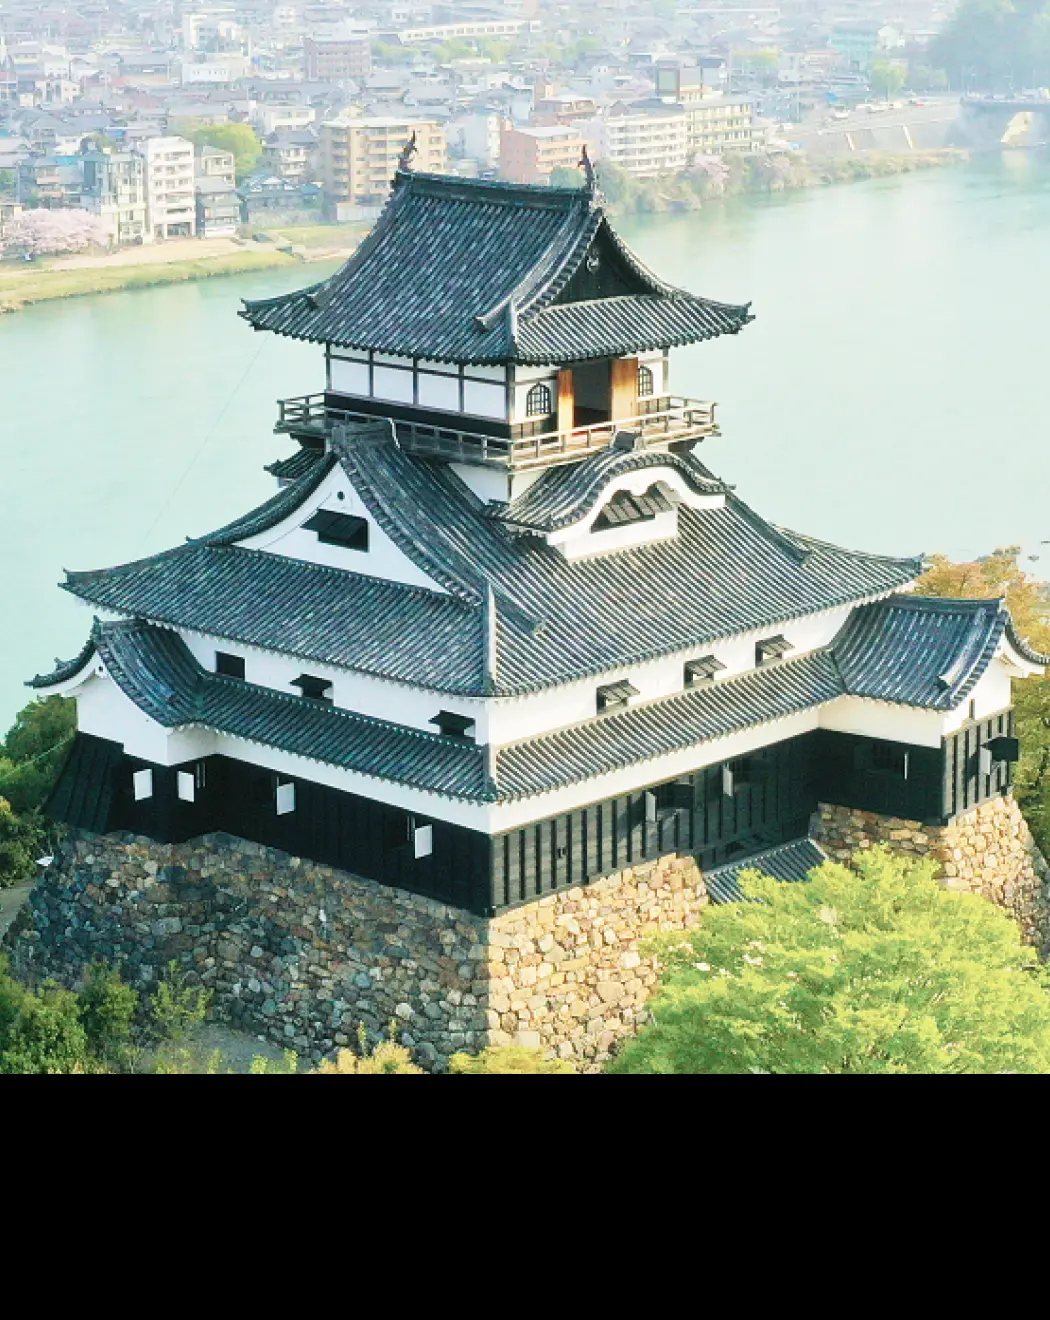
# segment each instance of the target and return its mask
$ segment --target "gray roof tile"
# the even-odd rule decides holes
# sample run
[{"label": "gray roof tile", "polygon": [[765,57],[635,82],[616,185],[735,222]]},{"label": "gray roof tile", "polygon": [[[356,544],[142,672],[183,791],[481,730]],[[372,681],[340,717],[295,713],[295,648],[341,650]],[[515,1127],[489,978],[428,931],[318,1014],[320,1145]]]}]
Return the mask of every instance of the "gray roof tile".
[{"label": "gray roof tile", "polygon": [[486,775],[484,751],[480,747],[344,710],[326,703],[253,685],[245,681],[204,671],[177,634],[136,621],[96,624],[91,638],[114,681],[139,708],[165,727],[201,726],[338,767],[463,799],[488,800],[495,795]]},{"label": "gray roof tile", "polygon": [[[730,493],[723,509],[699,511],[681,506],[676,538],[611,554],[570,561],[538,539],[511,534],[444,463],[410,457],[391,439],[388,423],[333,437],[333,448],[367,509],[408,558],[449,595],[231,545],[288,516],[330,469],[331,456],[257,510],[214,534],[148,559],[111,569],[69,575],[66,589],[97,606],[448,692],[516,694],[595,674],[891,591],[919,574],[920,562],[875,556],[799,540],[766,522]],[[693,459],[698,479],[711,475]],[[607,463],[605,452],[586,462]],[[492,618],[484,617],[491,591]]]},{"label": "gray roof tile", "polygon": [[[287,295],[247,302],[241,314],[253,327],[300,339],[447,361],[552,363],[690,343],[737,331],[752,319],[748,307],[716,303],[665,284],[644,267],[615,234],[590,189],[557,189],[399,171],[389,202],[373,229],[344,266],[327,281]],[[594,243],[610,269],[612,295],[570,284]]]},{"label": "gray roof tile", "polygon": [[718,905],[733,902],[747,901],[740,885],[740,876],[746,871],[754,870],[778,880],[788,882],[800,882],[808,880],[810,872],[828,860],[827,855],[814,840],[805,837],[758,852],[743,859],[704,871],[703,877],[711,902]]}]

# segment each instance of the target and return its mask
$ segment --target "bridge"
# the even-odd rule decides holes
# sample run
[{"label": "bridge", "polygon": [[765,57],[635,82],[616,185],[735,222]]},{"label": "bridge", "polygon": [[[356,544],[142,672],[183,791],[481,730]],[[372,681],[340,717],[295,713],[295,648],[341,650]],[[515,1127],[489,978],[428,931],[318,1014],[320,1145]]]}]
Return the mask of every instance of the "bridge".
[{"label": "bridge", "polygon": [[969,96],[962,99],[955,133],[958,145],[978,150],[1003,146],[1028,147],[1040,146],[1050,142],[1050,98],[1018,97],[1005,98]]}]

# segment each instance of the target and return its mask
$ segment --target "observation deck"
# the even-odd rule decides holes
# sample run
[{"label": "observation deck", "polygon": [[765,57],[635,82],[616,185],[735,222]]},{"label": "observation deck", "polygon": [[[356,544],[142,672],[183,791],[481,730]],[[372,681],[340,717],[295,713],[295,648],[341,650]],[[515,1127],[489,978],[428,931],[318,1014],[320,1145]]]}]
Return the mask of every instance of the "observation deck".
[{"label": "observation deck", "polygon": [[[390,418],[401,446],[407,453],[516,471],[571,462],[610,445],[617,434],[626,432],[635,436],[640,447],[697,441],[718,434],[715,403],[668,395],[651,398],[633,415],[570,428],[517,433],[524,428],[504,428],[508,434],[486,433],[458,426],[445,420],[430,422]],[[323,393],[278,400],[279,414],[274,432],[288,434],[306,442],[325,440],[335,426],[358,422],[374,423],[381,414],[337,406]]]}]

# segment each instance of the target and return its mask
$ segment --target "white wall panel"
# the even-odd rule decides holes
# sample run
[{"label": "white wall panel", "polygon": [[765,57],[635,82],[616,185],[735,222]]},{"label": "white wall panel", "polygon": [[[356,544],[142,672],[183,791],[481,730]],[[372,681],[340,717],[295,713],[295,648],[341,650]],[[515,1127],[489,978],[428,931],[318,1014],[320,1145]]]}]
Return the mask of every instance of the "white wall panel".
[{"label": "white wall panel", "polygon": [[483,383],[466,379],[464,383],[464,413],[499,419],[506,419],[506,392],[503,385]]},{"label": "white wall panel", "polygon": [[343,361],[333,358],[330,363],[330,371],[331,389],[336,392],[367,397],[370,393],[369,378],[369,366],[365,363]]},{"label": "white wall panel", "polygon": [[430,375],[426,373],[420,373],[418,377],[418,400],[419,406],[455,412],[459,412],[459,377]]},{"label": "white wall panel", "polygon": [[373,398],[409,404],[413,403],[413,372],[375,365],[373,369]]}]

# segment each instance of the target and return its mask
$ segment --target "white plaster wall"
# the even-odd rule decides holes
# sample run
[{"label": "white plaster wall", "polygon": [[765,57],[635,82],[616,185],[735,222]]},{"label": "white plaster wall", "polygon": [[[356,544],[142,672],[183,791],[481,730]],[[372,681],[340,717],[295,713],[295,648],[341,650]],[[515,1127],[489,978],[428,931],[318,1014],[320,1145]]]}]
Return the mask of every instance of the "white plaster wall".
[{"label": "white plaster wall", "polygon": [[491,383],[465,379],[463,383],[463,414],[474,415],[495,419],[505,420],[507,416],[507,399],[505,386],[501,383]]},{"label": "white plaster wall", "polygon": [[162,765],[173,765],[215,753],[216,735],[208,730],[186,729],[168,730],[143,713],[108,676],[103,678],[93,677],[77,691],[78,726],[81,732],[121,743],[127,754]]},{"label": "white plaster wall", "polygon": [[927,747],[939,748],[947,727],[946,713],[847,696],[830,703],[821,710],[820,727],[830,730]]},{"label": "white plaster wall", "polygon": [[641,522],[633,522],[597,531],[592,531],[562,541],[557,547],[567,559],[572,560],[604,554],[671,539],[677,535],[678,525],[678,512],[672,509]]},{"label": "white plaster wall", "polygon": [[[291,515],[272,529],[238,542],[242,546],[313,563],[321,564],[381,579],[424,588],[446,595],[445,589],[421,570],[394,543],[372,518],[341,467],[336,467],[306,501]],[[302,525],[320,508],[366,518],[369,523],[369,550],[365,552],[322,544],[313,532],[302,530]]]},{"label": "white plaster wall", "polygon": [[498,746],[592,718],[596,710],[597,687],[627,678],[640,692],[633,704],[683,692],[685,660],[713,655],[727,666],[715,683],[755,668],[755,643],[762,638],[782,633],[795,647],[794,656],[826,646],[838,632],[851,610],[849,606],[700,645],[630,667],[612,670],[540,693],[516,698],[493,699],[489,714],[488,737]]},{"label": "white plaster wall", "polygon": [[1006,708],[1012,704],[1011,679],[1011,666],[999,655],[990,664],[967,698],[947,716],[946,731],[951,732],[961,727],[969,718],[970,702],[974,703],[976,719],[981,720]]},{"label": "white plaster wall", "polygon": [[471,464],[451,463],[450,467],[477,496],[487,502],[497,501],[508,502],[519,497],[544,473],[540,470],[513,473]]},{"label": "white plaster wall", "polygon": [[370,394],[369,377],[369,367],[367,363],[342,360],[333,357],[330,361],[330,387],[333,391],[366,397]]},{"label": "white plaster wall", "polygon": [[214,672],[216,651],[243,657],[245,664],[245,681],[296,696],[301,694],[290,682],[304,672],[331,681],[333,704],[344,709],[431,733],[437,728],[428,722],[443,709],[476,721],[478,742],[485,742],[488,730],[486,699],[469,699],[387,681],[294,656],[243,645],[197,632],[181,631],[181,636],[196,659],[206,671]]}]

